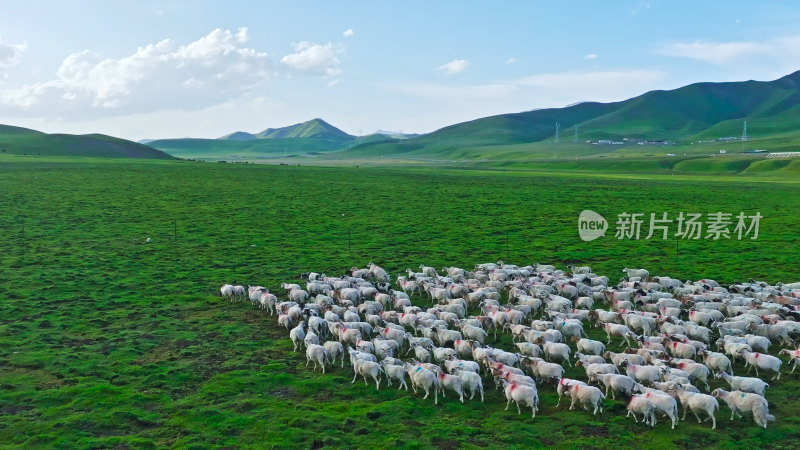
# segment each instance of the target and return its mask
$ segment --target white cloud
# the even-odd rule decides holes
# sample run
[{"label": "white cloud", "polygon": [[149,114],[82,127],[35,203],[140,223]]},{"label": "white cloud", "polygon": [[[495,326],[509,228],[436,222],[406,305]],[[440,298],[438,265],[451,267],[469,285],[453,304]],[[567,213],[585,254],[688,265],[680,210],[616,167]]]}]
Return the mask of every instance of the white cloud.
[{"label": "white cloud", "polygon": [[609,101],[622,100],[643,93],[648,90],[656,88],[657,82],[662,80],[666,76],[663,72],[651,70],[616,70],[614,71],[570,72],[547,73],[534,75],[511,81],[514,85],[532,88],[545,92],[549,92],[548,97],[555,99],[563,99],[561,105],[580,101]]},{"label": "white cloud", "polygon": [[628,6],[628,12],[631,16],[639,14],[641,12],[649,10],[651,7],[651,3],[644,1],[640,1],[635,3]]},{"label": "white cloud", "polygon": [[351,29],[347,29],[341,34],[345,37],[350,37],[354,36],[355,32]]},{"label": "white cloud", "polygon": [[470,61],[463,59],[456,59],[445,64],[439,67],[438,66],[438,70],[445,72],[446,75],[452,75],[461,72],[465,70],[470,66]]},{"label": "white cloud", "polygon": [[87,50],[69,55],[63,61],[54,79],[25,85],[19,88],[0,91],[0,106],[11,107],[19,112],[20,108],[32,113],[43,112],[49,115],[69,112],[71,116],[105,114],[112,110],[120,114],[175,108],[198,108],[216,104],[249,91],[272,76],[270,59],[267,54],[242,46],[247,40],[247,28],[241,28],[235,33],[218,29],[189,44],[181,45],[170,39],[140,47],[132,55],[120,58],[104,58]]},{"label": "white cloud", "polygon": [[758,61],[766,62],[765,59],[776,62],[787,61],[792,65],[796,67],[800,61],[800,36],[786,36],[762,41],[734,41],[726,42],[700,41],[666,44],[657,48],[656,52],[664,55],[687,58],[702,61],[721,66],[725,66]]},{"label": "white cloud", "polygon": [[599,56],[596,54],[588,54],[583,58],[587,60],[592,60],[597,58]]},{"label": "white cloud", "polygon": [[690,59],[719,67],[725,70],[726,79],[774,79],[795,71],[800,67],[800,35],[778,37],[759,41],[701,41],[669,43],[656,47],[655,52],[662,55]]},{"label": "white cloud", "polygon": [[[27,44],[8,44],[3,42],[2,38],[0,38],[0,70],[6,69],[18,64],[27,48]],[[4,74],[0,71],[0,79],[4,78]]]},{"label": "white cloud", "polygon": [[306,41],[293,44],[295,52],[282,57],[281,62],[295,72],[305,74],[319,75],[325,77],[334,77],[340,74],[341,70],[338,67],[340,62],[337,55],[344,50],[330,42],[324,45]]},{"label": "white cloud", "polygon": [[516,59],[513,57],[511,57],[507,59],[506,63],[508,64],[512,64],[516,63]]}]

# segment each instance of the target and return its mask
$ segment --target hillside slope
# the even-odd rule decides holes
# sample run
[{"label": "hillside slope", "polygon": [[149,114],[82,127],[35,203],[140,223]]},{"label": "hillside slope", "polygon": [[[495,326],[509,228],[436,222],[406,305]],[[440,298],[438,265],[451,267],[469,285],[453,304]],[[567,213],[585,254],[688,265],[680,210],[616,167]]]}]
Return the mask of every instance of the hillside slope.
[{"label": "hillside slope", "polygon": [[[556,152],[550,144],[554,141],[556,123],[560,123],[561,141],[572,143],[576,125],[578,130],[578,144],[584,144],[589,140],[665,140],[687,144],[696,139],[708,139],[741,135],[743,122],[747,121],[751,136],[759,138],[788,134],[800,138],[800,71],[773,81],[754,81],[713,83],[707,82],[694,84],[668,91],[652,91],[624,101],[609,103],[586,102],[563,108],[552,108],[487,117],[449,126],[428,134],[398,143],[386,142],[363,144],[334,156],[338,158],[358,157],[363,158],[372,155],[419,156],[455,159],[485,156],[482,151],[470,150],[491,147],[502,152],[503,146],[515,146],[515,151],[524,150],[517,147],[521,145],[540,144],[530,146],[531,156],[546,146],[547,157]],[[604,151],[615,150],[607,147]]]},{"label": "hillside slope", "polygon": [[65,134],[48,134],[33,130],[14,126],[0,125],[0,154],[56,156],[109,157],[155,159],[174,159],[174,157],[162,151],[149,146],[122,139],[100,134],[77,135]]}]

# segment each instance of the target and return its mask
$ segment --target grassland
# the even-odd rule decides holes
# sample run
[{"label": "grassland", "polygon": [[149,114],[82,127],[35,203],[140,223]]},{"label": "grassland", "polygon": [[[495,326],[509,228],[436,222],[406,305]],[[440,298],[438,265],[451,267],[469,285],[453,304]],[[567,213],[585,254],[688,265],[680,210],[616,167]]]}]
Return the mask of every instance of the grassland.
[{"label": "grassland", "polygon": [[[800,382],[796,373],[772,384],[767,397],[778,420],[765,431],[748,422],[729,422],[723,405],[718,431],[689,420],[673,431],[661,423],[651,432],[622,417],[623,403],[607,401],[608,412],[602,418],[556,409],[553,391],[542,387],[542,409],[535,420],[502,410],[501,394],[487,387],[487,402],[460,404],[451,397],[438,406],[407,393],[352,384],[346,369],[323,375],[311,373],[274,321],[246,305],[221,302],[214,294],[223,282],[258,283],[274,288],[309,268],[333,274],[374,260],[394,273],[420,264],[469,266],[486,261],[585,263],[615,278],[623,267],[640,266],[684,279],[711,277],[727,283],[752,277],[773,282],[799,279],[800,237],[798,179],[744,181],[737,176],[584,175],[521,171],[445,170],[426,168],[340,168],[233,165],[211,163],[0,157],[0,231],[0,408],[0,447],[195,447],[216,446],[349,447],[508,446],[695,448],[699,446],[752,448],[795,447],[800,443]],[[594,209],[613,221],[617,212],[762,212],[759,240],[693,241],[673,241],[619,241],[609,237],[586,243],[576,236],[576,218],[582,209]]]}]

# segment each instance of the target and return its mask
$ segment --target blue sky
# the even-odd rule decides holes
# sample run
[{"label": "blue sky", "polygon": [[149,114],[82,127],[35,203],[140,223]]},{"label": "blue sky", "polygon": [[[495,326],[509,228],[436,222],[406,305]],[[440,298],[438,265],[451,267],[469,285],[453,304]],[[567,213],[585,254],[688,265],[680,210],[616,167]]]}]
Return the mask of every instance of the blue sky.
[{"label": "blue sky", "polygon": [[778,1],[598,1],[442,2],[204,1],[61,1],[0,2],[0,122],[55,132],[85,133],[99,132],[132,139],[168,137],[216,137],[237,130],[253,132],[320,117],[352,134],[367,134],[378,129],[411,132],[429,132],[446,125],[495,114],[566,105],[580,101],[618,101],[654,89],[671,89],[697,81],[771,80],[800,69],[800,3]]}]

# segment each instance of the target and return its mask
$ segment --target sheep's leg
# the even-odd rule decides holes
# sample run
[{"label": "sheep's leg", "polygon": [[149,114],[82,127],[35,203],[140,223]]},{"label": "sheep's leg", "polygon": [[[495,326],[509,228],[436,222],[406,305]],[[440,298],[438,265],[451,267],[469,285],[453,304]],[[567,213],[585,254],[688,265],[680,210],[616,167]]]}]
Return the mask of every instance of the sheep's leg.
[{"label": "sheep's leg", "polygon": [[683,410],[683,416],[681,418],[682,421],[685,420],[686,415],[687,413],[687,409],[686,405],[684,405]]},{"label": "sheep's leg", "polygon": [[637,423],[638,425],[638,419],[637,421],[636,415],[629,410],[626,416],[626,418],[631,416],[632,414],[636,424]]},{"label": "sheep's leg", "polygon": [[482,386],[480,390],[481,399],[481,403],[485,402],[484,401],[484,392]]},{"label": "sheep's leg", "polygon": [[325,374],[325,365],[326,364],[322,363],[322,373]]},{"label": "sheep's leg", "polygon": [[354,370],[354,376],[352,381],[351,382],[352,385],[354,383],[356,379],[358,374],[357,371]]},{"label": "sheep's leg", "polygon": [[507,411],[509,406],[510,406],[511,401],[512,401],[511,399],[507,399],[507,404],[505,409],[503,410]]},{"label": "sheep's leg", "polygon": [[712,429],[716,429],[716,421],[715,417],[713,413],[713,411],[709,412],[710,419],[712,420]]},{"label": "sheep's leg", "polygon": [[427,387],[426,386],[425,391],[426,395],[422,398],[424,399],[427,399],[429,395],[429,388]]},{"label": "sheep's leg", "polygon": [[366,375],[365,373],[363,376],[363,377],[365,384],[365,386],[368,386]]},{"label": "sheep's leg", "polygon": [[574,408],[576,401],[576,397],[572,397],[570,406],[569,410],[572,411]]},{"label": "sheep's leg", "polygon": [[697,419],[698,423],[698,424],[702,423],[700,418],[696,411],[693,410],[693,413]]},{"label": "sheep's leg", "polygon": [[373,379],[375,380],[376,384],[376,390],[379,390],[380,378],[379,376],[374,376]]},{"label": "sheep's leg", "polygon": [[518,409],[518,414],[521,414],[521,410],[519,404],[519,402],[515,400],[515,403]]},{"label": "sheep's leg", "polygon": [[560,401],[562,397],[561,393],[560,395],[559,393],[558,400],[556,407],[558,407],[560,405]]}]

